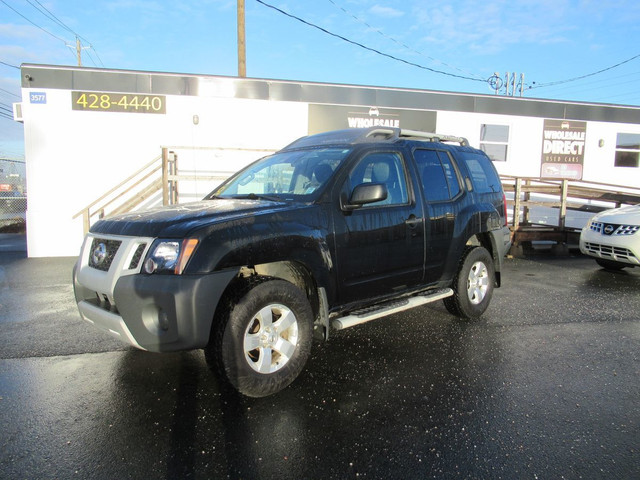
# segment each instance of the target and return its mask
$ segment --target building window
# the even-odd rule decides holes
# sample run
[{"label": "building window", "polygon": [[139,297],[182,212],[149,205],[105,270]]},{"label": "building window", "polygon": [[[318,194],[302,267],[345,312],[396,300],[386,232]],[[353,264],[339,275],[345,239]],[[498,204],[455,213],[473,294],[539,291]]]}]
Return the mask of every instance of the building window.
[{"label": "building window", "polygon": [[503,125],[499,125],[481,124],[480,141],[480,149],[483,150],[492,161],[498,161],[503,162],[507,161],[508,146],[509,140],[509,126]]},{"label": "building window", "polygon": [[617,133],[617,138],[614,167],[633,167],[637,168],[640,167],[640,134]]}]

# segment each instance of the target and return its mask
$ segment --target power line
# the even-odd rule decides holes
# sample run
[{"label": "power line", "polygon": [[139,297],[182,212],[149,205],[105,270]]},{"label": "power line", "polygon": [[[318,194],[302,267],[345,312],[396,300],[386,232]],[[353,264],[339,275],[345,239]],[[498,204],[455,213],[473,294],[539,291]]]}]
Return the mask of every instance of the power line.
[{"label": "power line", "polygon": [[1,4],[2,3],[14,12],[27,21],[38,28],[54,38],[61,41],[66,44],[66,40],[63,39],[50,32],[34,22],[16,10],[3,0],[0,0]]},{"label": "power line", "polygon": [[389,35],[386,34],[379,29],[371,25],[343,7],[337,4],[332,0],[327,0],[332,4],[343,12],[368,28],[374,31],[383,37],[408,50],[421,56],[450,68],[458,71],[467,75],[471,75],[484,81],[480,76],[476,75],[452,65],[450,65],[445,62],[425,54],[411,47]]},{"label": "power line", "polygon": [[[28,3],[45,16],[69,32],[73,34],[76,38],[81,40],[85,43],[88,44],[88,48],[92,49],[96,55],[101,65],[104,67],[104,65],[99,56],[97,52],[90,41],[79,34],[61,20],[38,0],[34,0],[37,6],[30,0],[26,0]],[[90,54],[89,56],[92,62],[97,66],[96,62]]]},{"label": "power line", "polygon": [[[93,49],[104,68],[104,65],[100,59],[95,49],[88,40],[80,35],[63,22],[54,14],[43,5],[38,0],[34,0],[37,5],[30,0],[26,0],[34,9],[56,24],[74,35],[76,39],[80,39],[89,44],[89,48]],[[31,24],[54,38],[63,42],[67,46],[69,46],[69,42],[62,38],[52,33],[43,27],[33,21],[8,4],[5,0],[0,0],[1,2],[15,13]],[[92,59],[93,63],[97,66],[97,63]]]},{"label": "power line", "polygon": [[82,39],[87,43],[91,43],[89,41],[83,38],[67,25],[63,22],[54,14],[37,0],[33,0],[38,4],[36,5],[30,0],[25,0],[38,11],[51,20],[75,36]]},{"label": "power line", "polygon": [[2,64],[6,66],[11,67],[16,69],[20,69],[20,67],[7,63],[3,61],[0,61],[0,64]]},{"label": "power line", "polygon": [[628,59],[616,64],[594,72],[580,76],[564,80],[557,81],[540,84],[532,83],[534,84],[528,88],[530,89],[541,88],[563,84],[579,80],[593,76],[613,69],[630,62],[636,59],[636,58],[640,58],[640,54],[638,54]]},{"label": "power line", "polygon": [[296,16],[282,10],[261,0],[256,0],[257,2],[282,14],[288,17],[296,20],[306,25],[322,31],[324,33],[366,50],[402,63],[432,72],[456,78],[479,82],[487,82],[487,79],[483,80],[476,78],[450,73],[435,69],[416,63],[388,54],[349,39],[343,36],[336,34]]},{"label": "power line", "polygon": [[5,93],[13,96],[17,98],[21,98],[20,96],[7,90],[0,88],[0,92],[1,91]]}]

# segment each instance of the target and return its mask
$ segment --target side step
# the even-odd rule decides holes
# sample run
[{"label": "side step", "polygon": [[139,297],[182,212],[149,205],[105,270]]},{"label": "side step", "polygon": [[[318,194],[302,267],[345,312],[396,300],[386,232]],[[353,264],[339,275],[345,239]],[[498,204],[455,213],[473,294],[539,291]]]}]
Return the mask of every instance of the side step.
[{"label": "side step", "polygon": [[334,329],[340,330],[371,321],[383,317],[424,305],[453,295],[453,290],[449,288],[424,294],[400,299],[357,311],[347,316],[334,319],[331,324]]}]

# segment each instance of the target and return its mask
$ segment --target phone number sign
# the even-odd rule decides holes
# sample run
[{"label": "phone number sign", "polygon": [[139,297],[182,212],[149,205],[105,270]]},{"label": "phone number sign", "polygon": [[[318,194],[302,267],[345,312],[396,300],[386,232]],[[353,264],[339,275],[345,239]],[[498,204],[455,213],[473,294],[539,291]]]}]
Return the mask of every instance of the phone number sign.
[{"label": "phone number sign", "polygon": [[166,114],[166,97],[162,95],[124,94],[101,92],[92,92],[72,91],[72,110],[91,111],[137,113]]}]

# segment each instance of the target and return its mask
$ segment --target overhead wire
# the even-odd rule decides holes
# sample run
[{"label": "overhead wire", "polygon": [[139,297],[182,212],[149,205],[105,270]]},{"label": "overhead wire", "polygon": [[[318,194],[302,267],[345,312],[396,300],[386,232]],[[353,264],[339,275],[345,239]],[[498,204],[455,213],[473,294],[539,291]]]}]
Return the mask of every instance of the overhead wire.
[{"label": "overhead wire", "polygon": [[14,93],[4,89],[0,88],[0,91],[5,93],[9,95],[11,95],[17,98],[21,98],[20,96]]},{"label": "overhead wire", "polygon": [[[48,18],[56,23],[63,28],[71,33],[77,38],[85,42],[91,50],[93,50],[101,65],[104,67],[104,65],[98,53],[89,40],[79,34],[61,20],[52,12],[38,0],[33,0],[38,6],[34,5],[31,0],[25,0],[37,10]],[[91,55],[87,52],[88,56],[96,66],[98,65]]]},{"label": "overhead wire", "polygon": [[34,0],[37,5],[36,5],[30,0],[24,0],[45,16],[66,30],[87,43],[91,43],[81,36],[62,21],[54,14],[37,0]]},{"label": "overhead wire", "polygon": [[60,37],[50,32],[44,28],[37,24],[15,9],[4,0],[0,0],[1,4],[2,3],[18,15],[39,29],[56,39],[66,44],[68,42],[67,41]]},{"label": "overhead wire", "polygon": [[[33,0],[38,4],[36,5],[30,0],[25,1],[44,16],[72,34],[78,39],[82,40],[94,51],[102,66],[104,66],[97,52],[90,41],[80,35],[63,22],[41,3],[37,0]],[[63,42],[66,46],[70,46],[69,42],[63,38],[54,34],[48,30],[21,13],[10,5],[4,0],[0,0],[0,2],[9,8],[15,13],[34,26],[56,39]],[[97,66],[97,63],[90,57],[95,65]],[[1,63],[6,64],[4,62],[0,62]]]},{"label": "overhead wire", "polygon": [[563,80],[539,84],[535,82],[528,89],[534,89],[547,87],[559,85],[579,80],[600,74],[618,67],[628,63],[640,57],[640,53],[632,57],[618,63],[614,65],[601,69],[597,71],[576,77],[571,78]]},{"label": "overhead wire", "polygon": [[461,79],[479,82],[487,82],[487,79],[481,79],[452,73],[432,68],[410,61],[401,58],[381,51],[367,46],[343,36],[332,32],[326,29],[287,12],[262,0],[257,0],[255,1],[286,16],[329,35],[366,50],[393,60],[399,62],[435,73]]},{"label": "overhead wire", "polygon": [[361,19],[357,16],[342,6],[334,2],[334,0],[326,0],[344,13],[377,33],[383,37],[408,50],[432,61],[443,65],[447,67],[460,72],[477,78],[483,80],[487,80],[482,77],[464,70],[440,60],[425,54],[413,48],[391,36],[385,33],[379,29],[371,25],[366,21]]},{"label": "overhead wire", "polygon": [[7,63],[3,61],[0,61],[0,64],[13,68],[18,69],[20,69],[20,67]]}]

